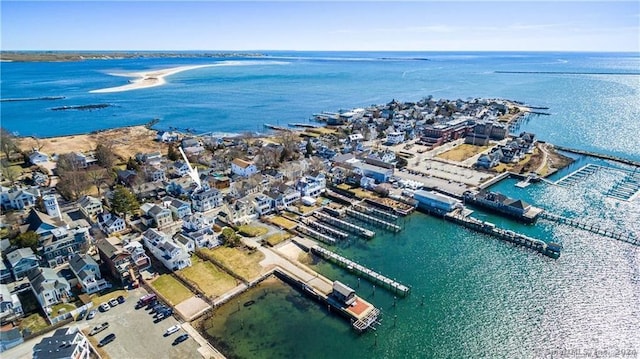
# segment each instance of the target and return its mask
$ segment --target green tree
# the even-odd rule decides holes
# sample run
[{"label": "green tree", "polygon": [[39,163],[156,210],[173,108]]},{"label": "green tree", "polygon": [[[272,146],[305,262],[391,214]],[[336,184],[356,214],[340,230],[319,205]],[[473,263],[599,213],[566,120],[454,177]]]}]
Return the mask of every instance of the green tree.
[{"label": "green tree", "polygon": [[129,170],[139,171],[140,166],[136,160],[131,157],[130,156],[127,162],[126,167]]},{"label": "green tree", "polygon": [[229,227],[226,227],[222,229],[221,235],[223,244],[229,247],[235,247],[239,245],[240,241],[239,237],[233,229]]},{"label": "green tree", "polygon": [[118,214],[124,214],[125,216],[128,214],[132,214],[139,209],[140,205],[137,199],[134,194],[125,187],[121,185],[116,185],[113,192],[113,196],[111,200],[111,207],[112,211]]},{"label": "green tree", "polygon": [[22,248],[26,248],[27,247],[31,248],[35,253],[37,249],[38,241],[39,237],[37,233],[33,231],[26,231],[28,232],[21,233],[17,236],[16,236],[12,242],[12,244],[16,245]]}]

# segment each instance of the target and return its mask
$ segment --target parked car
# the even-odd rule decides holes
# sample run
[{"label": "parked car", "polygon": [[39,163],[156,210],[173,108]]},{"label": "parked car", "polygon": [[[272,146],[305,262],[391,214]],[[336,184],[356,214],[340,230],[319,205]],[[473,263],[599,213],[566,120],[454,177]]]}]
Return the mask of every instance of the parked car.
[{"label": "parked car", "polygon": [[86,320],[90,320],[94,318],[97,313],[97,310],[93,309],[94,310],[89,311],[88,316],[87,314]]},{"label": "parked car", "polygon": [[111,307],[108,303],[105,302],[100,305],[99,309],[104,312],[108,311]]},{"label": "parked car", "polygon": [[126,300],[125,300],[124,296],[121,295],[117,297],[117,299],[118,303],[123,304],[121,303],[125,303]]},{"label": "parked car", "polygon": [[108,328],[109,327],[109,323],[107,321],[96,326],[90,331],[89,335],[92,336]]},{"label": "parked car", "polygon": [[163,320],[169,317],[163,313],[159,313],[155,318],[154,321],[154,323],[158,323]]},{"label": "parked car", "polygon": [[165,304],[159,303],[155,306],[154,306],[150,312],[151,313],[156,313],[163,310],[169,308],[164,305]]},{"label": "parked car", "polygon": [[149,310],[151,309],[158,304],[158,301],[154,299],[155,300],[150,301],[146,306],[145,310]]},{"label": "parked car", "polygon": [[115,340],[116,336],[114,333],[111,333],[106,336],[98,343],[98,347],[101,347]]},{"label": "parked car", "polygon": [[114,307],[118,305],[119,304],[117,299],[114,298],[114,299],[109,300],[109,303],[111,307]]},{"label": "parked car", "polygon": [[177,337],[172,344],[173,345],[177,345],[186,340],[189,338],[189,335],[185,333]]},{"label": "parked car", "polygon": [[179,324],[177,324],[168,328],[165,332],[163,336],[167,337],[176,332],[181,328]]}]

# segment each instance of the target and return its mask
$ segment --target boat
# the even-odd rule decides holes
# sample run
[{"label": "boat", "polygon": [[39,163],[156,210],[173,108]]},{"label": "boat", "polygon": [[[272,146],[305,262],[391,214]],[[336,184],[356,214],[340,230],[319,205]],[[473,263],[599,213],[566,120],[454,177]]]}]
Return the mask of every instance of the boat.
[{"label": "boat", "polygon": [[248,307],[256,303],[255,302],[254,300],[250,300],[248,301],[243,304],[245,306],[243,307]]}]

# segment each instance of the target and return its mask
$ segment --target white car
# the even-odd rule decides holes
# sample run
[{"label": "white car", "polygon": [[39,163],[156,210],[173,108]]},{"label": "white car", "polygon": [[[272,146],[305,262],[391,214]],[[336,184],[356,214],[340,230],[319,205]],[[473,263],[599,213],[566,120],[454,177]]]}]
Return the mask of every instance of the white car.
[{"label": "white car", "polygon": [[176,332],[181,328],[179,324],[177,324],[170,327],[165,331],[164,335],[165,337],[170,335]]},{"label": "white car", "polygon": [[100,308],[100,310],[104,312],[108,311],[111,307],[108,303],[104,302],[106,303],[102,303],[99,308]]}]

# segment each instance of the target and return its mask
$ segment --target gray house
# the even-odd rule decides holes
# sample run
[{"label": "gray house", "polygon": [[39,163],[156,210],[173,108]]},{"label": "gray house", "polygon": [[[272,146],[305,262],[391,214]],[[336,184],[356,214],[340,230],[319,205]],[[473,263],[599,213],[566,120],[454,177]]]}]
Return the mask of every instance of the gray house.
[{"label": "gray house", "polygon": [[84,293],[91,294],[110,287],[112,285],[102,278],[98,265],[92,257],[86,254],[75,254],[69,261],[70,268],[78,280],[78,281]]},{"label": "gray house", "polygon": [[30,270],[38,267],[39,263],[38,259],[31,248],[21,248],[7,254],[7,259],[10,263],[12,272],[15,280],[19,280],[27,276],[27,274]]},{"label": "gray house", "polygon": [[70,285],[64,277],[60,276],[51,268],[38,268],[30,271],[28,275],[31,287],[36,297],[43,308],[47,308],[53,305],[61,302],[70,296]]}]

